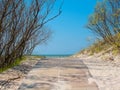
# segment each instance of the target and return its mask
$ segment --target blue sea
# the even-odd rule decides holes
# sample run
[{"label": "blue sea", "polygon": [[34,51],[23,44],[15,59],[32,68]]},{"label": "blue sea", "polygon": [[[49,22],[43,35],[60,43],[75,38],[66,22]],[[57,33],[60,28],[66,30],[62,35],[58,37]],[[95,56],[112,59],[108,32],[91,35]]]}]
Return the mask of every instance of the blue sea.
[{"label": "blue sea", "polygon": [[47,58],[62,58],[72,56],[70,55],[41,55],[44,56]]},{"label": "blue sea", "polygon": [[62,58],[72,56],[72,54],[63,55],[65,54],[61,55],[36,55],[39,56],[45,56],[47,58]]}]

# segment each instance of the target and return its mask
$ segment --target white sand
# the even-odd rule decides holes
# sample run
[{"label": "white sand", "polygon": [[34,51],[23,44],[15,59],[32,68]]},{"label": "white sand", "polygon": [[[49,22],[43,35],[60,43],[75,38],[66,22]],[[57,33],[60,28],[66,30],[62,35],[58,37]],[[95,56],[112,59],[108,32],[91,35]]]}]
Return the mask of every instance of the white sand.
[{"label": "white sand", "polygon": [[116,64],[111,61],[105,61],[98,59],[94,58],[91,58],[87,59],[83,59],[83,61],[87,66],[88,67],[90,72],[93,77],[91,78],[89,78],[89,82],[92,83],[90,82],[95,81],[97,84],[99,88],[99,90],[120,90],[120,63],[118,63]]}]

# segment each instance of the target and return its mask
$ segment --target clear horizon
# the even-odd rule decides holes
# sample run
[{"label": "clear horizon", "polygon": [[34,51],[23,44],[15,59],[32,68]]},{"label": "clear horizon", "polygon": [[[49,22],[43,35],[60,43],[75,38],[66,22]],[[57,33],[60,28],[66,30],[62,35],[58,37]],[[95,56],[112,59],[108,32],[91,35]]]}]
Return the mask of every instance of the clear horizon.
[{"label": "clear horizon", "polygon": [[[96,0],[92,0],[92,3],[91,0],[83,0],[85,1],[77,0],[68,0],[70,1],[65,0],[62,9],[62,14],[58,17],[52,21],[47,24],[46,26],[52,30],[53,34],[51,38],[50,39],[47,44],[44,44],[36,47],[33,53],[34,54],[53,54],[72,54],[76,53],[92,44],[93,43],[95,38],[93,34],[86,28],[85,27],[86,23],[87,25],[88,18],[93,12],[96,4]],[[59,0],[54,8],[57,9],[57,4],[61,2],[61,0]],[[86,40],[89,38],[91,38],[91,41]]]}]

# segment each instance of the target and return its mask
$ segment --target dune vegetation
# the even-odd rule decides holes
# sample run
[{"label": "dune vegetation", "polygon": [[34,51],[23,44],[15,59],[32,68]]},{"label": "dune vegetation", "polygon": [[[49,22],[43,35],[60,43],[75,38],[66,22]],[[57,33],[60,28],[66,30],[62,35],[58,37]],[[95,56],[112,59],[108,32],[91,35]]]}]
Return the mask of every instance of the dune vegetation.
[{"label": "dune vegetation", "polygon": [[87,28],[94,33],[97,37],[97,39],[95,43],[89,47],[81,51],[80,54],[83,54],[87,52],[89,54],[87,55],[92,55],[97,54],[101,52],[108,53],[108,52],[112,54],[113,55],[118,55],[120,52],[120,0],[101,0],[103,1],[98,1],[98,2],[95,8],[94,13],[90,16],[88,21]]}]

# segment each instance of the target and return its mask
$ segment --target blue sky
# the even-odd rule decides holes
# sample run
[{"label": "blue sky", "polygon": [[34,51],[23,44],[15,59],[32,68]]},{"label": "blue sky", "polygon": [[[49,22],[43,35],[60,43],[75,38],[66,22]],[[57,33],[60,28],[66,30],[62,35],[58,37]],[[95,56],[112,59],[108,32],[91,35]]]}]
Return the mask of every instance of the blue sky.
[{"label": "blue sky", "polygon": [[[89,15],[93,13],[95,5],[96,5],[96,0],[64,0],[64,4],[62,8],[62,14],[53,21],[49,22],[47,25],[53,32],[53,34],[48,43],[40,46],[37,46],[34,51],[33,54],[73,54],[78,52],[82,49],[87,47],[91,44],[93,43],[94,39],[95,36],[85,27],[87,23]],[[87,38],[91,38],[91,41],[88,42]],[[60,1],[61,0],[58,0],[58,4]]]}]

